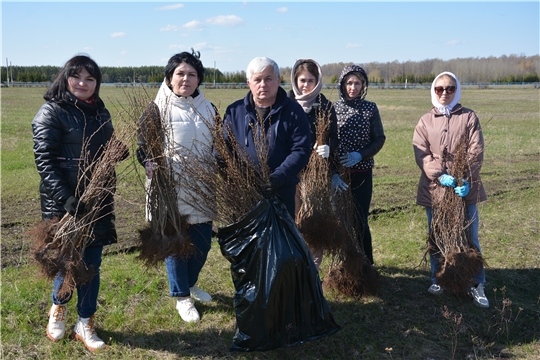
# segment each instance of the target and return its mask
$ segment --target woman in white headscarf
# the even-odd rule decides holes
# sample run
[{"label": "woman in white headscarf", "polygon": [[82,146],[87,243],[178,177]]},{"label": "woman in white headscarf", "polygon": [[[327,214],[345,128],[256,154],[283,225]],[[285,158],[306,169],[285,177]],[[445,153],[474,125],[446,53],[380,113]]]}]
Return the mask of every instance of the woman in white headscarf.
[{"label": "woman in white headscarf", "polygon": [[[328,159],[331,172],[339,177],[334,159],[338,144],[337,117],[332,103],[321,93],[322,85],[322,73],[320,65],[314,60],[310,59],[298,59],[293,66],[291,73],[291,84],[292,88],[288,94],[289,98],[299,103],[302,107],[307,115],[310,126],[311,138],[311,147],[320,156]],[[329,123],[328,132],[328,139],[327,143],[321,144],[317,144],[317,126],[318,120],[322,117]],[[312,254],[317,268],[321,265],[323,252],[322,249],[311,249]],[[295,213],[298,214],[302,203],[299,189],[297,188],[295,199]],[[347,186],[343,182],[343,186]]]},{"label": "woman in white headscarf", "polygon": [[[163,126],[164,138],[168,142],[165,147],[165,155],[173,167],[176,176],[181,177],[182,161],[182,149],[211,153],[211,132],[208,126],[219,114],[211,102],[207,100],[199,87],[204,78],[204,68],[200,58],[200,54],[192,49],[192,53],[184,52],[172,56],[165,68],[165,78],[154,101],[147,107],[140,119],[141,126],[137,152],[138,161],[145,167],[148,181],[152,180],[155,171],[165,171],[156,168],[156,160],[151,158],[146,130],[147,122],[157,122],[158,126]],[[198,277],[211,248],[212,228],[212,221],[206,214],[192,206],[189,195],[183,187],[178,184],[176,185],[178,212],[184,216],[189,216],[188,232],[195,251],[191,256],[171,255],[165,260],[171,296],[177,299],[176,309],[183,320],[187,322],[196,322],[201,319],[193,301],[208,302],[212,300],[211,296],[197,286]],[[151,205],[147,202],[147,208]]]},{"label": "woman in white headscarf", "polygon": [[[416,162],[422,171],[418,187],[417,198],[417,204],[425,207],[428,219],[428,229],[431,225],[432,217],[432,194],[439,187],[451,187],[459,196],[464,197],[467,208],[467,216],[470,221],[471,240],[479,252],[478,227],[479,221],[477,203],[486,200],[486,194],[480,178],[480,171],[483,160],[484,148],[484,142],[480,123],[474,111],[463,107],[459,104],[461,88],[458,78],[452,72],[443,72],[434,79],[431,88],[431,95],[433,107],[430,111],[421,117],[415,128],[413,143]],[[451,176],[454,158],[456,151],[456,145],[463,135],[467,135],[467,157],[471,159],[470,170],[466,175],[462,186],[457,186],[460,180]],[[489,308],[489,302],[484,293],[485,274],[483,266],[475,278],[476,285],[469,289],[475,304],[481,307]],[[430,294],[441,295],[445,290],[437,284],[435,275],[439,269],[439,256],[430,254],[431,272],[432,283],[428,290]]]}]

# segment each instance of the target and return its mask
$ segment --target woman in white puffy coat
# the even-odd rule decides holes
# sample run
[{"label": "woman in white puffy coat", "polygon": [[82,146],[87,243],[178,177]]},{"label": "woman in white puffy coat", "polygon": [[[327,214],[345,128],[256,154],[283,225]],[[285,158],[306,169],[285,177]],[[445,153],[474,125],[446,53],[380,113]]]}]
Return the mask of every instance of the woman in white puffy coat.
[{"label": "woman in white puffy coat", "polygon": [[[218,116],[216,108],[205,98],[199,87],[204,77],[204,68],[199,58],[200,54],[192,50],[192,53],[182,52],[171,57],[165,69],[165,78],[154,101],[145,111],[141,118],[141,128],[143,132],[139,138],[137,156],[140,163],[145,166],[147,178],[151,181],[154,169],[154,163],[146,157],[146,143],[144,137],[144,122],[160,120],[165,131],[165,156],[173,165],[173,169],[180,171],[182,159],[180,155],[182,149],[202,151],[211,151],[211,135],[208,125],[213,123],[214,118]],[[211,219],[192,206],[184,190],[176,185],[179,213],[188,216],[190,237],[195,249],[194,254],[189,256],[170,256],[165,260],[166,264],[171,296],[177,298],[177,309],[182,319],[187,322],[196,322],[201,318],[194,305],[194,299],[203,302],[208,302],[212,300],[211,296],[196,285],[197,280],[211,246],[212,228]]]}]

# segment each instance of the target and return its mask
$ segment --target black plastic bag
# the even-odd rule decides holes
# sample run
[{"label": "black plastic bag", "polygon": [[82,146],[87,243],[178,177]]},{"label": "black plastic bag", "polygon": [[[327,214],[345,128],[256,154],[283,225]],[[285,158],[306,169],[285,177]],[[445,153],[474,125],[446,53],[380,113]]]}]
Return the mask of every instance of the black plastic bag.
[{"label": "black plastic bag", "polygon": [[236,318],[236,331],[230,351],[262,351],[285,346],[291,346],[332,334],[340,329],[333,318],[326,300],[323,295],[320,278],[306,244],[289,213],[281,201],[275,198],[261,200],[242,220],[218,230],[218,238],[222,253],[231,263],[231,273],[235,288],[234,303]]}]

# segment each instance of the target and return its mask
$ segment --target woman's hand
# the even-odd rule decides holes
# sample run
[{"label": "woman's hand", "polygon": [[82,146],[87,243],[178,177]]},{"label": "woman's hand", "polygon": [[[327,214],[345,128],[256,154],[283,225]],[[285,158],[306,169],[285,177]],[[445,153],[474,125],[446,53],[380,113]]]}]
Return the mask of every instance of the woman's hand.
[{"label": "woman's hand", "polygon": [[348,184],[345,183],[341,178],[339,174],[334,174],[332,177],[332,185],[333,189],[339,192],[342,192],[347,190],[348,188]]},{"label": "woman's hand", "polygon": [[456,184],[456,179],[452,176],[447,174],[443,174],[439,179],[440,184],[443,186],[455,188]]},{"label": "woman's hand", "polygon": [[362,161],[362,155],[358,152],[350,152],[340,157],[340,164],[346,167],[351,167],[355,165],[359,162]]},{"label": "woman's hand", "polygon": [[324,158],[328,158],[330,154],[330,148],[327,144],[318,146],[317,145],[316,143],[314,148],[315,148],[317,153],[322,157]]},{"label": "woman's hand", "polygon": [[85,204],[78,199],[74,196],[70,196],[66,201],[64,205],[65,210],[71,215],[74,216],[83,214],[85,211]]},{"label": "woman's hand", "polygon": [[158,168],[158,164],[154,162],[150,161],[146,161],[145,164],[145,169],[147,178],[150,179],[153,177],[153,172]]},{"label": "woman's hand", "polygon": [[461,197],[462,197],[466,196],[469,192],[470,188],[469,182],[464,179],[463,180],[463,186],[456,186],[454,189],[455,193]]}]

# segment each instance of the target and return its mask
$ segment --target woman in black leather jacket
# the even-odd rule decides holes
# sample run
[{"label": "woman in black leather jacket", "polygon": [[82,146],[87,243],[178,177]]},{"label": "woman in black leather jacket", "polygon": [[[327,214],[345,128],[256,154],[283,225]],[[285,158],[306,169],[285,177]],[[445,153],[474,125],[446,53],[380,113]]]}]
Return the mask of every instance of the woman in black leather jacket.
[{"label": "woman in black leather jacket", "polygon": [[[84,182],[80,181],[86,163],[100,157],[104,147],[113,135],[113,127],[110,114],[99,96],[101,73],[97,64],[87,56],[79,55],[69,60],[60,71],[53,83],[44,96],[46,102],[39,110],[32,123],[35,161],[41,178],[40,191],[42,218],[47,219],[64,216],[66,212],[73,216],[84,213],[84,205],[79,199],[84,190]],[[93,317],[96,310],[100,279],[100,268],[103,246],[117,242],[115,223],[113,197],[112,192],[106,199],[98,220],[93,225],[92,238],[84,252],[83,261],[88,267],[94,266],[95,275],[92,280],[76,287],[78,299],[77,305],[78,317],[72,336],[83,341],[87,348],[93,351],[104,347],[105,343],[95,333]],[[65,278],[60,273],[55,277],[52,298],[53,304],[49,312],[49,322],[47,328],[47,335],[53,342],[64,338],[67,304],[73,294],[61,297],[57,296]],[[83,156],[87,161],[82,161]]]}]

